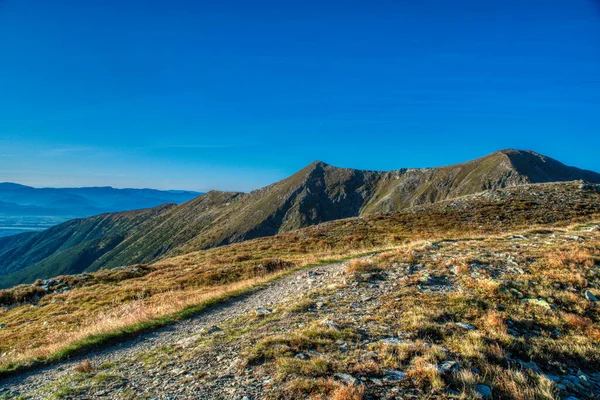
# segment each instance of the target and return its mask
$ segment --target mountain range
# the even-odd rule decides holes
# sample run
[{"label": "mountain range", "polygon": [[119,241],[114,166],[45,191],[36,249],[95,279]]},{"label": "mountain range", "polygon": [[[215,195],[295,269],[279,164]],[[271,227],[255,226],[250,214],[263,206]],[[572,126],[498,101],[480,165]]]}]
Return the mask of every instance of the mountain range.
[{"label": "mountain range", "polygon": [[533,183],[581,180],[600,184],[600,174],[567,166],[555,160],[531,151],[503,150],[475,160],[447,167],[416,169],[402,169],[386,172],[338,168],[319,161],[313,163],[286,179],[250,193],[210,191],[180,205],[164,205],[143,210],[106,214],[66,222],[40,233],[28,233],[0,239],[0,288],[22,283],[29,283],[36,279],[154,261],[166,257],[294,230],[328,221],[371,214],[395,212],[416,206],[510,186]]},{"label": "mountain range", "polygon": [[0,183],[0,215],[21,216],[51,216],[84,217],[104,213],[155,207],[167,203],[182,203],[200,195],[202,193],[190,191],[164,191],[149,189],[118,189],[110,187],[56,188],[37,188],[8,182]]}]

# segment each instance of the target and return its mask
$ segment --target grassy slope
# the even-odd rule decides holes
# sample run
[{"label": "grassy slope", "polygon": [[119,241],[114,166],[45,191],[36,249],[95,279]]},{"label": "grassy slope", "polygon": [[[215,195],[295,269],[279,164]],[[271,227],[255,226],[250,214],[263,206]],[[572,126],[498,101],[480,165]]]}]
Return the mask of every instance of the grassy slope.
[{"label": "grassy slope", "polygon": [[[67,272],[74,273],[81,272],[90,266],[97,255],[106,250],[105,246],[114,247],[115,242],[122,239],[130,230],[169,209],[174,205],[166,205],[155,208],[118,213],[104,214],[94,217],[73,220],[47,230],[38,234],[23,234],[3,239],[7,243],[0,250],[0,257],[3,261],[2,265],[4,274],[9,274],[0,278],[0,287],[9,287],[23,281],[33,281],[37,276],[48,277]],[[74,253],[88,253],[88,258],[86,262]],[[19,270],[23,265],[29,265],[31,267]]]},{"label": "grassy slope", "polygon": [[[600,175],[567,167],[555,161],[531,152],[503,151],[465,163],[441,168],[385,172],[363,171],[334,167],[317,161],[289,178],[248,194],[212,192],[169,210],[156,217],[129,230],[125,237],[110,238],[111,232],[103,232],[103,242],[110,244],[99,249],[98,240],[67,252],[57,254],[25,272],[14,274],[7,283],[30,282],[37,276],[48,277],[53,269],[66,272],[111,268],[136,263],[146,263],[167,257],[254,238],[268,236],[328,221],[379,212],[394,211],[486,190],[530,182],[583,178],[600,182]],[[51,245],[34,249],[25,245],[18,247],[22,257],[15,257],[13,265],[30,265],[47,257],[56,251]],[[64,234],[57,226],[57,236]],[[86,261],[96,256],[93,264]]]},{"label": "grassy slope", "polygon": [[[346,285],[321,291],[278,311],[264,322],[249,314],[226,328],[222,338],[211,338],[191,350],[173,349],[172,359],[198,358],[215,348],[240,348],[247,362],[243,374],[259,381],[264,375],[276,377],[265,398],[330,398],[344,390],[356,394],[348,399],[362,399],[364,394],[376,398],[408,394],[417,398],[477,398],[476,385],[485,384],[491,388],[496,399],[519,399],[596,398],[600,385],[597,372],[600,365],[600,307],[583,296],[586,289],[600,295],[600,257],[599,232],[546,228],[521,232],[523,236],[496,236],[478,240],[444,241],[407,247],[377,255],[369,260],[355,260],[348,265]],[[331,378],[334,372],[344,372],[362,380],[355,387],[345,387]],[[387,370],[401,370],[409,379],[393,383],[385,382]],[[438,367],[451,360],[456,369],[445,372]],[[574,385],[569,379],[578,374],[586,386]],[[323,322],[325,318],[337,325],[339,330],[330,329]],[[383,287],[390,289],[379,297],[372,294]],[[390,337],[398,341],[396,345],[379,341]],[[308,359],[298,359],[294,355],[315,353]],[[457,326],[457,322],[472,325],[470,330]],[[209,376],[198,385],[212,385]],[[249,332],[242,336],[235,333],[244,328]],[[342,350],[339,340],[346,345]]]},{"label": "grassy slope", "polygon": [[[332,222],[296,231],[175,257],[150,265],[140,265],[122,269],[101,271],[88,278],[74,276],[61,278],[61,284],[52,289],[55,293],[43,296],[34,308],[26,305],[3,309],[0,316],[8,328],[0,330],[0,352],[8,354],[1,361],[5,367],[60,350],[55,343],[67,346],[80,342],[87,332],[110,335],[115,326],[145,324],[192,305],[198,299],[204,299],[232,284],[243,284],[268,274],[316,262],[323,259],[341,257],[351,254],[398,246],[420,239],[487,235],[535,225],[584,220],[600,215],[600,193],[595,189],[580,189],[577,183],[526,186],[499,190],[390,214],[381,214]],[[32,293],[42,294],[35,286],[24,285],[1,293],[0,300],[8,303],[27,298]],[[73,289],[60,294],[61,286],[68,286]],[[144,313],[136,314],[142,308]]]}]

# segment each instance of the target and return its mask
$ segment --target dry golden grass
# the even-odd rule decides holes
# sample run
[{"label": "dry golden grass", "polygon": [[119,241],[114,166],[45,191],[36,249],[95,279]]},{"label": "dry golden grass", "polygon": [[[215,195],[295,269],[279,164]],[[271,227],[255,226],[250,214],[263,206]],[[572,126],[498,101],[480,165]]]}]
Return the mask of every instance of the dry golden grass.
[{"label": "dry golden grass", "polygon": [[[380,353],[381,362],[392,367],[405,368],[420,386],[436,390],[450,383],[461,389],[463,397],[471,397],[476,384],[485,383],[493,387],[497,398],[524,399],[556,399],[556,385],[544,377],[527,370],[506,368],[509,351],[511,356],[533,361],[550,373],[556,373],[553,368],[559,363],[565,368],[578,368],[593,372],[600,366],[600,349],[597,342],[600,319],[597,306],[583,297],[583,289],[596,287],[600,281],[596,271],[600,263],[600,248],[598,238],[592,235],[576,241],[569,239],[572,233],[554,230],[561,237],[551,240],[539,238],[534,245],[516,246],[501,237],[490,238],[481,242],[471,242],[430,252],[426,249],[413,251],[410,257],[431,271],[443,271],[443,265],[464,265],[464,272],[457,268],[454,275],[448,273],[461,287],[461,292],[439,295],[417,291],[419,280],[402,280],[409,283],[393,294],[398,301],[391,301],[388,308],[383,308],[381,319],[392,310],[402,315],[401,325],[396,328],[411,333],[413,337],[426,338],[447,348],[462,359],[463,367],[450,382],[445,378],[441,380],[433,366],[435,362],[425,349],[415,350],[415,342],[398,346],[393,351]],[[446,321],[461,321],[475,325],[475,330],[468,331],[451,329]],[[549,309],[521,302],[522,298],[545,299],[556,308]],[[505,267],[507,253],[511,256],[508,266],[517,265],[527,271],[513,274]],[[386,262],[406,262],[405,254],[397,257],[386,257]],[[464,365],[478,367],[482,374],[475,374]],[[510,331],[509,321],[524,333]],[[521,297],[515,297],[511,290],[519,292]],[[468,265],[479,265],[475,269]]]},{"label": "dry golden grass", "polygon": [[348,275],[349,274],[374,273],[382,270],[374,263],[372,259],[353,259],[348,262],[345,271]]},{"label": "dry golden grass", "polygon": [[283,379],[290,375],[311,376],[316,377],[325,376],[330,369],[330,365],[328,361],[323,358],[316,357],[309,360],[301,360],[289,357],[281,357],[276,359],[277,367],[279,375],[279,379]]},{"label": "dry golden grass", "polygon": [[585,267],[586,268],[590,268],[594,266],[594,257],[590,249],[584,248],[580,246],[576,246],[565,250],[561,249],[557,251],[550,252],[546,254],[546,262],[549,268],[554,269],[569,269]]},{"label": "dry golden grass", "polygon": [[[294,262],[261,256],[255,261],[244,261],[245,265],[235,273],[228,274],[236,267],[217,264],[211,266],[212,259],[207,254],[204,262],[195,266],[162,264],[143,276],[105,284],[105,275],[113,272],[103,271],[98,273],[100,282],[89,286],[76,287],[67,293],[45,296],[34,309],[28,304],[12,308],[0,308],[0,316],[11,329],[0,330],[0,349],[4,354],[0,359],[0,369],[50,356],[68,347],[85,341],[91,337],[103,335],[160,319],[190,307],[198,306],[272,280],[298,266],[318,264],[320,260],[341,257],[338,253],[328,255],[308,254],[293,257]],[[346,251],[342,255],[348,257],[363,254],[363,249]],[[233,251],[229,248],[214,249],[227,255]],[[230,262],[234,255],[223,256],[224,262]],[[247,260],[247,253],[242,253],[241,258]],[[379,247],[371,251],[382,251]]]},{"label": "dry golden grass", "polygon": [[86,359],[78,363],[74,368],[75,372],[86,373],[93,372],[94,368],[90,360]]},{"label": "dry golden grass", "polygon": [[[545,224],[550,221],[562,227],[574,220],[588,221],[599,211],[592,207],[577,208],[558,201],[539,206],[516,197],[504,202],[489,202],[484,199],[475,200],[466,210],[437,205],[389,215],[377,215],[338,221],[321,226],[208,250],[195,252],[163,260],[151,265],[141,265],[131,269],[99,271],[86,280],[75,276],[61,278],[73,288],[66,293],[45,295],[33,308],[29,303],[20,305],[13,302],[26,300],[39,291],[37,286],[23,286],[7,291],[0,291],[0,301],[6,301],[11,306],[0,309],[0,317],[7,328],[0,331],[0,370],[35,359],[47,357],[77,343],[84,342],[89,338],[151,322],[190,307],[235,293],[291,269],[327,260],[393,249],[380,259],[374,258],[373,263],[358,261],[349,271],[368,271],[397,262],[418,263],[424,240],[487,238],[521,229],[534,229],[537,223]],[[547,263],[558,267],[547,268],[546,280],[554,282],[568,278],[559,271],[569,271],[564,266],[583,261],[589,264],[588,253],[558,255]],[[499,296],[503,288],[495,282],[488,283],[470,279],[467,262],[458,264],[459,277],[466,288],[477,288],[482,295]],[[556,299],[567,304],[578,314],[587,307],[580,295],[557,292]],[[421,332],[434,332],[440,328],[416,312],[406,318],[420,324],[419,318],[424,318]],[[580,272],[567,284],[579,287],[591,278]],[[419,277],[415,275],[406,284],[408,288],[417,283]],[[569,187],[560,189],[561,196],[570,194]],[[440,264],[439,273],[450,267]],[[506,216],[501,220],[494,218],[500,213]],[[465,254],[457,257],[470,258]],[[548,225],[539,225],[546,230]]]},{"label": "dry golden grass", "polygon": [[364,397],[364,393],[365,391],[363,385],[356,385],[352,386],[341,386],[334,390],[331,396],[331,400],[362,400]]},{"label": "dry golden grass", "polygon": [[[316,399],[376,397],[383,394],[403,396],[407,394],[419,398],[474,398],[476,384],[488,385],[496,399],[554,399],[568,397],[543,374],[563,376],[579,370],[591,375],[600,368],[600,309],[571,284],[555,281],[556,272],[567,269],[582,276],[593,289],[600,284],[600,250],[598,233],[582,233],[583,240],[571,241],[572,231],[546,228],[549,233],[522,232],[528,239],[515,239],[506,234],[490,237],[450,241],[434,246],[413,243],[352,264],[351,271],[370,271],[374,264],[381,269],[381,278],[375,282],[359,282],[342,279],[347,283],[318,290],[300,301],[274,312],[261,328],[248,328],[234,345],[241,349],[239,357],[246,360],[245,371],[254,371],[254,376],[271,376],[276,383],[268,390],[273,399],[307,398]],[[347,373],[360,380],[362,386],[343,386],[331,377],[335,372]],[[235,326],[225,328],[226,332],[237,332],[249,323],[259,325],[259,321],[245,315]],[[387,381],[388,369],[406,372],[408,379],[392,383]],[[360,300],[374,288],[381,288],[384,293],[366,302]],[[460,263],[467,265],[468,272],[461,274],[449,267]],[[323,319],[333,319],[340,330],[331,328]],[[445,284],[431,287],[428,277]],[[527,299],[543,300],[548,303],[529,303]],[[155,295],[138,301],[150,302]],[[455,362],[454,366],[442,368],[448,362]],[[416,263],[407,264],[407,257]],[[316,308],[317,301],[325,305]],[[553,253],[562,255],[551,259]]]},{"label": "dry golden grass", "polygon": [[430,387],[436,390],[440,390],[445,387],[445,383],[437,366],[437,360],[426,353],[425,355],[415,357],[411,360],[411,364],[406,370],[409,377],[415,382],[417,386],[424,387]]},{"label": "dry golden grass", "polygon": [[98,336],[143,323],[152,321],[178,312],[187,307],[200,305],[216,299],[226,297],[235,293],[269,281],[285,273],[281,272],[222,286],[192,290],[180,290],[162,293],[148,298],[143,298],[118,305],[94,316],[75,329],[67,330],[49,330],[44,338],[44,344],[35,348],[27,348],[9,358],[2,359],[2,364],[27,362],[28,360],[45,357],[60,351],[66,347],[73,345],[94,336]]},{"label": "dry golden grass", "polygon": [[297,378],[287,383],[285,387],[285,391],[290,394],[289,398],[296,398],[302,396],[309,398],[311,400],[329,400],[332,393],[341,386],[331,378],[326,379],[324,378],[313,379],[303,378]]},{"label": "dry golden grass", "polygon": [[319,378],[315,379],[303,378],[296,378],[287,383],[284,390],[287,395],[282,398],[307,398],[311,400],[361,400],[365,398],[365,389],[363,385],[353,385],[349,386],[343,385],[331,378]]},{"label": "dry golden grass", "polygon": [[[398,268],[410,272],[406,279],[400,277],[392,293],[379,299],[374,313],[362,317],[360,327],[387,326],[386,337],[392,332],[402,332],[403,342],[387,345],[370,330],[372,343],[365,349],[356,348],[343,353],[324,342],[317,344],[293,330],[287,335],[298,339],[281,338],[272,344],[286,342],[291,352],[283,356],[273,353],[261,361],[277,370],[281,369],[281,357],[290,357],[298,351],[316,346],[329,362],[330,368],[348,373],[355,377],[383,377],[388,369],[407,372],[408,379],[398,384],[401,389],[418,390],[422,397],[445,398],[447,388],[459,391],[458,398],[475,398],[475,385],[484,384],[493,388],[494,398],[519,399],[558,399],[557,385],[543,375],[520,365],[516,359],[534,363],[547,374],[566,374],[569,368],[594,373],[600,365],[600,350],[598,343],[600,320],[597,306],[585,299],[582,291],[573,290],[572,282],[555,282],[556,271],[568,270],[583,277],[592,288],[599,284],[600,276],[595,272],[600,264],[600,248],[595,235],[585,235],[585,240],[570,242],[571,230],[552,230],[544,236],[522,242],[500,235],[481,240],[466,240],[437,247],[412,244],[406,247],[376,255],[367,260],[356,260],[347,270],[352,273],[368,271],[375,265],[386,273]],[[448,292],[428,292],[422,276],[425,270],[435,277],[447,277],[455,288]],[[295,369],[298,373],[313,383],[326,376],[314,370]],[[438,367],[447,360],[455,361],[461,367],[445,373]],[[523,298],[546,299],[554,308],[522,302]],[[348,312],[343,304],[331,304],[329,308],[338,309],[338,318]],[[458,321],[474,325],[472,330],[455,325]],[[465,271],[461,274],[448,266],[464,265]],[[313,398],[328,398],[317,388]],[[366,385],[366,393],[373,395],[373,387]],[[555,233],[559,238],[549,240],[550,233]],[[357,299],[347,299],[349,306]]]},{"label": "dry golden grass", "polygon": [[372,360],[357,360],[356,364],[348,365],[348,372],[352,375],[364,376],[372,374],[379,375],[383,374],[383,367],[382,363],[376,362]]},{"label": "dry golden grass", "polygon": [[[483,372],[496,391],[495,394],[498,398],[506,398],[516,400],[527,400],[532,399],[549,400],[553,400],[557,399],[555,386],[551,381],[544,377],[536,374],[532,374],[524,370],[508,368],[503,368],[497,365],[487,365]],[[457,380],[463,387],[463,393],[471,398],[475,394],[473,390],[475,385],[480,378],[475,376],[469,371],[461,371],[456,376]]]},{"label": "dry golden grass", "polygon": [[483,326],[491,332],[498,334],[506,334],[508,329],[507,321],[508,317],[506,313],[500,312],[493,310],[489,310],[483,317],[481,326]]}]

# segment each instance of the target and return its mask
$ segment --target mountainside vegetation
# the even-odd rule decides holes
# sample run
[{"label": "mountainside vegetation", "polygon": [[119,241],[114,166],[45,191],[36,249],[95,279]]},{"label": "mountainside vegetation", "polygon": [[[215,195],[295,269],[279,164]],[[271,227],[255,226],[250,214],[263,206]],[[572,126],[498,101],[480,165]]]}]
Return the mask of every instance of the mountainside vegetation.
[{"label": "mountainside vegetation", "polygon": [[203,304],[251,289],[257,284],[295,269],[329,260],[399,248],[421,241],[453,240],[489,238],[508,233],[560,228],[574,223],[597,230],[597,226],[590,223],[600,219],[600,186],[571,182],[525,185],[490,191],[391,213],[383,213],[328,222],[302,229],[164,259],[152,264],[140,264],[88,274],[68,275],[0,291],[0,303],[4,305],[0,314],[4,325],[0,332],[0,363],[7,371],[38,360],[46,360],[61,357],[85,346],[161,325],[201,308]]},{"label": "mountainside vegetation", "polygon": [[[530,151],[504,150],[476,160],[448,167],[420,169],[403,169],[389,172],[365,171],[334,167],[321,162],[315,162],[288,178],[264,188],[248,193],[222,192],[212,191],[181,205],[153,211],[153,218],[139,223],[127,224],[127,229],[104,232],[92,241],[82,241],[74,245],[63,246],[63,238],[71,237],[72,231],[69,223],[58,226],[51,234],[55,242],[41,251],[30,245],[30,240],[0,242],[0,270],[5,276],[0,278],[0,287],[6,287],[56,275],[57,271],[74,273],[155,261],[166,257],[281,233],[329,221],[384,212],[391,212],[489,190],[522,184],[574,180],[600,183],[600,174],[566,166],[557,161]],[[75,235],[70,244],[83,235]]]},{"label": "mountainside vegetation", "polygon": [[551,400],[596,399],[600,389],[600,316],[597,298],[600,294],[600,231],[592,225],[561,227],[547,226],[491,236],[419,242],[340,263],[317,266],[293,273],[237,300],[233,299],[193,318],[118,346],[108,346],[98,353],[83,355],[54,368],[37,373],[37,380],[22,379],[10,389],[26,398],[52,396],[76,399],[99,398],[156,398],[166,393],[179,399],[327,399],[544,399]]},{"label": "mountainside vegetation", "polygon": [[[0,238],[0,256],[2,261],[0,264],[2,275],[6,275],[2,281],[5,285],[11,285],[11,273],[15,271],[26,281],[33,281],[40,276],[49,277],[61,274],[76,273],[83,271],[96,259],[101,255],[109,251],[127,237],[128,233],[140,224],[146,223],[175,205],[171,204],[148,209],[118,213],[104,214],[94,217],[72,220],[39,233],[28,233]],[[23,268],[24,265],[34,265],[35,268]]]}]

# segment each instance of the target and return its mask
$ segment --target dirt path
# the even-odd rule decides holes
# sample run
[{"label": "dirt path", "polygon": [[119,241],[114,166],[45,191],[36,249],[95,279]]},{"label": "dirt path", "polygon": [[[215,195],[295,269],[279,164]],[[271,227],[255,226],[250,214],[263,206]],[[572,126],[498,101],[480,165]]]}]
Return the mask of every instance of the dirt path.
[{"label": "dirt path", "polygon": [[270,309],[283,301],[301,297],[307,293],[341,280],[345,263],[335,263],[327,265],[314,267],[296,272],[245,295],[233,298],[219,305],[215,306],[196,316],[150,333],[144,334],[116,345],[112,345],[101,350],[70,359],[51,366],[44,367],[12,377],[0,380],[0,395],[16,396],[30,392],[45,386],[72,372],[74,366],[83,359],[88,359],[95,365],[131,357],[138,353],[162,346],[176,343],[189,338],[203,329],[259,309]]}]

